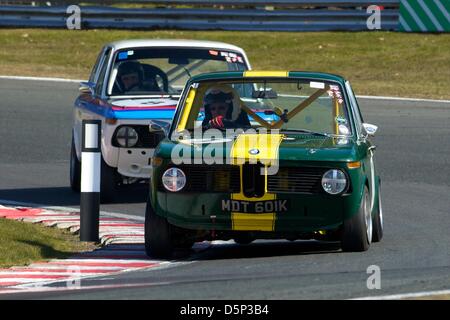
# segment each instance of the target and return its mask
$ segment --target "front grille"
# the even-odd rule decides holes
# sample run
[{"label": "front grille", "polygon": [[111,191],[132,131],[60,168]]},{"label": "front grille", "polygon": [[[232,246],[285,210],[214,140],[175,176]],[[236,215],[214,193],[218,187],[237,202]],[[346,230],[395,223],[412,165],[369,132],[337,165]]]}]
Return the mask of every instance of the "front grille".
[{"label": "front grille", "polygon": [[[178,167],[185,173],[187,180],[186,186],[181,192],[200,192],[235,193],[241,192],[240,175],[240,170],[238,166],[226,165],[183,165]],[[323,174],[330,168],[310,167],[283,167],[278,170],[277,174],[267,176],[267,191],[274,193],[278,192],[289,193],[320,194],[324,192],[321,186],[321,181]],[[264,175],[260,175],[261,166],[257,165],[251,165],[245,164],[243,167],[243,192],[249,198],[262,196],[264,192]],[[165,191],[160,178],[159,187],[160,191]]]},{"label": "front grille", "polygon": [[142,130],[142,133],[139,133],[140,139],[140,143],[143,148],[156,148],[159,143],[165,136],[164,132],[149,132],[148,128],[147,126],[146,130]]},{"label": "front grille", "polygon": [[268,182],[267,188],[269,192],[303,193],[312,194],[322,193],[321,180],[323,175],[328,168],[302,167],[285,167],[279,169],[278,173],[274,175],[269,175],[267,180]]},{"label": "front grille", "polygon": [[186,186],[181,192],[206,192],[229,193],[240,193],[240,172],[238,166],[224,165],[209,165],[205,166],[195,165],[183,165],[178,167],[185,173],[187,181]]},{"label": "front grille", "polygon": [[[165,135],[163,131],[153,132],[149,132],[149,126],[145,125],[126,125],[134,128],[138,134],[138,142],[132,147],[126,147],[129,148],[156,148],[160,141],[164,139]],[[118,144],[116,139],[117,133],[122,126],[118,126],[115,131],[112,141],[112,145],[116,147],[123,147]]]},{"label": "front grille", "polygon": [[265,175],[260,173],[264,171],[264,167],[261,163],[255,164],[251,164],[247,163],[243,165],[242,185],[243,187],[243,192],[245,196],[249,198],[256,197],[258,198],[263,196],[265,191]]}]

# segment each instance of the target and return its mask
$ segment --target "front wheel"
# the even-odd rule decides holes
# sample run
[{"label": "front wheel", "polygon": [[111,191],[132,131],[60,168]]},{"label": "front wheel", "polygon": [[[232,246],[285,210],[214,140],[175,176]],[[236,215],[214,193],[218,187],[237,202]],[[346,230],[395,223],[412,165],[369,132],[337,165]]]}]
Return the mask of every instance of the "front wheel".
[{"label": "front wheel", "polygon": [[78,159],[76,152],[76,150],[73,135],[72,138],[71,146],[70,163],[70,185],[72,190],[76,192],[80,192],[81,184],[81,163]]},{"label": "front wheel", "polygon": [[166,219],[156,214],[148,198],[146,207],[145,228],[145,247],[146,253],[149,257],[160,258],[169,258],[173,255],[174,246],[172,236],[172,230],[171,226]]},{"label": "front wheel", "polygon": [[372,240],[373,227],[370,206],[370,196],[367,187],[365,186],[359,210],[357,214],[351,218],[344,221],[341,243],[343,251],[350,252],[359,252],[368,250]]},{"label": "front wheel", "polygon": [[378,190],[378,201],[377,210],[374,217],[373,222],[373,231],[372,242],[380,242],[383,236],[383,228],[384,230],[383,221],[382,203],[381,200],[381,187],[379,183]]}]

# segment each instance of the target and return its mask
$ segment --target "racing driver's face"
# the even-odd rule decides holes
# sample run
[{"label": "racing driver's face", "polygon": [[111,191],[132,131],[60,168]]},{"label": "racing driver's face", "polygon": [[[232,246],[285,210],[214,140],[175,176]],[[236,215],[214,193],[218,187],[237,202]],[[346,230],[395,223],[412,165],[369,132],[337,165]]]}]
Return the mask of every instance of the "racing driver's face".
[{"label": "racing driver's face", "polygon": [[210,109],[212,117],[213,118],[220,116],[226,117],[227,112],[228,110],[228,106],[226,103],[220,102],[215,102],[210,105]]},{"label": "racing driver's face", "polygon": [[127,90],[133,87],[138,84],[139,84],[139,77],[138,73],[132,73],[128,74],[122,75],[121,80],[125,87],[125,90]]}]

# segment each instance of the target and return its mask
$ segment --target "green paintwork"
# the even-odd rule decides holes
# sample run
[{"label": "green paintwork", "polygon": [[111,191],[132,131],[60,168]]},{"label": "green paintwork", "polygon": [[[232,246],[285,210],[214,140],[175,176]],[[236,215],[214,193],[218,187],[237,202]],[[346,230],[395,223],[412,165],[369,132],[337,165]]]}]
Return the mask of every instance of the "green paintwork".
[{"label": "green paintwork", "polygon": [[[218,72],[206,73],[193,76],[186,85],[193,83],[202,81],[219,80],[229,79],[244,78],[244,71],[232,71],[230,72]],[[343,77],[336,75],[327,73],[313,72],[293,71],[289,71],[288,76],[290,78],[302,78],[314,80],[331,81],[340,82],[342,83],[346,81]],[[246,79],[250,79],[250,77],[246,77]],[[262,77],[256,77],[260,79]]]},{"label": "green paintwork", "polygon": [[[362,197],[364,185],[368,186],[370,193],[375,192],[375,203],[373,207],[372,214],[376,213],[379,179],[375,172],[375,187],[372,191],[369,154],[370,140],[361,138],[359,134],[351,136],[344,142],[336,138],[294,133],[287,133],[288,140],[282,141],[279,148],[279,160],[280,166],[301,167],[307,166],[331,168],[340,168],[346,172],[351,182],[351,191],[341,195],[277,193],[277,199],[289,200],[290,208],[288,212],[277,213],[275,228],[276,233],[309,233],[321,230],[336,230],[342,225],[344,220],[349,219],[358,212]],[[210,230],[231,230],[231,213],[221,211],[221,200],[230,198],[230,193],[185,193],[181,192],[173,193],[158,190],[157,183],[161,178],[162,174],[171,164],[171,154],[174,147],[179,143],[166,138],[159,145],[155,151],[155,156],[163,159],[162,164],[154,168],[151,183],[150,199],[155,212],[159,215],[167,218],[170,223],[187,229]],[[319,73],[289,72],[289,78],[305,78],[338,82],[345,89],[345,80],[341,77],[334,75]],[[187,86],[197,82],[243,77],[243,72],[227,72],[225,73],[204,74],[192,77]],[[227,157],[230,153],[231,143],[219,144],[218,150]],[[361,161],[361,167],[356,169],[347,169],[347,162]],[[178,110],[173,123],[176,123],[180,110]],[[211,220],[210,215],[216,215],[215,222]],[[201,145],[198,152],[208,145]],[[355,120],[352,115],[351,120],[355,126]],[[193,150],[194,146],[186,148]],[[344,92],[347,96],[352,93]]]}]

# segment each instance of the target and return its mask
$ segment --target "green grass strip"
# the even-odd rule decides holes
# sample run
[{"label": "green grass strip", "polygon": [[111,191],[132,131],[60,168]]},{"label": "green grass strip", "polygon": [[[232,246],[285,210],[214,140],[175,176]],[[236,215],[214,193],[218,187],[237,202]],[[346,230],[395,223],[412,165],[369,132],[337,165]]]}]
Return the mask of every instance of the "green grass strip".
[{"label": "green grass strip", "polygon": [[114,30],[83,30],[79,31],[39,29],[1,29],[0,34],[2,44],[0,51],[0,75],[52,76],[76,79],[87,79],[101,46],[108,42],[125,39],[191,39],[221,41],[237,45],[245,49],[254,69],[279,70],[298,70],[327,72],[343,75],[352,83],[357,94],[442,99],[450,99],[450,34],[417,34],[389,32],[249,32],[227,31],[146,31]]},{"label": "green grass strip", "polygon": [[46,261],[50,259],[61,259],[66,258],[76,253],[94,249],[95,245],[91,243],[81,243],[78,236],[67,231],[56,228],[47,227],[41,224],[33,224],[0,218],[0,267],[4,268],[6,267],[24,265],[39,261]]}]

